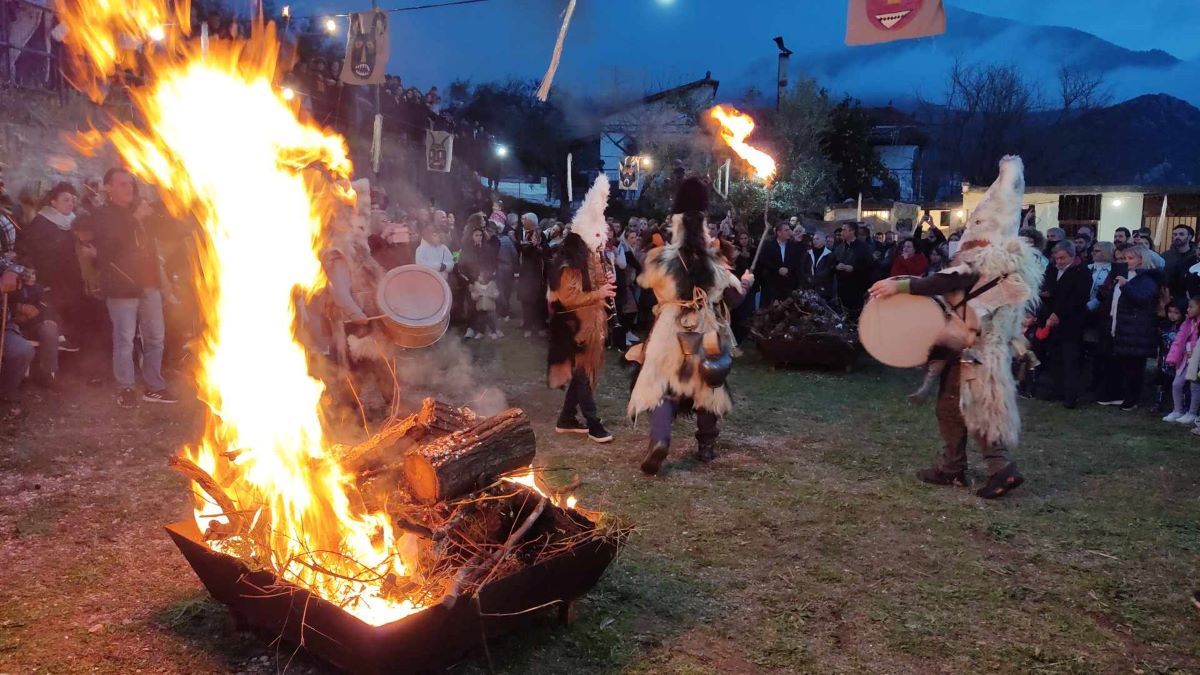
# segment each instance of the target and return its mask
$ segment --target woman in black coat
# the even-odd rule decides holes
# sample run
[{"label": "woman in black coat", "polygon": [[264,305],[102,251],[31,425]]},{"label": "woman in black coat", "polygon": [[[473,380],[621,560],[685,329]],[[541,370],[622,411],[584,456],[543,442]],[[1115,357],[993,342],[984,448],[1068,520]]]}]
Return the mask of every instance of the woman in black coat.
[{"label": "woman in black coat", "polygon": [[1124,250],[1128,270],[1128,277],[1118,276],[1115,283],[1112,332],[1113,338],[1113,353],[1121,376],[1122,410],[1130,411],[1136,409],[1141,395],[1146,367],[1146,360],[1157,354],[1158,340],[1156,325],[1157,304],[1161,282],[1158,270],[1145,269],[1146,248],[1141,246],[1135,246]]}]

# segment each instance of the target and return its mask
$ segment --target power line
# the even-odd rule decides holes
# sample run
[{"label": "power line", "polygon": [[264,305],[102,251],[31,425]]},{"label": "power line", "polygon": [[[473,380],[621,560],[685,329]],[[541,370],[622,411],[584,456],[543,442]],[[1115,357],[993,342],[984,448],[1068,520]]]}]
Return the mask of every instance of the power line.
[{"label": "power line", "polygon": [[[392,13],[449,7],[455,6],[475,4],[490,1],[488,0],[451,0],[446,2],[432,3],[421,5],[403,7],[384,9],[382,11]],[[291,17],[286,17],[290,20],[295,19],[325,18],[332,17],[346,17],[350,15],[349,11],[344,13],[319,14]]]}]

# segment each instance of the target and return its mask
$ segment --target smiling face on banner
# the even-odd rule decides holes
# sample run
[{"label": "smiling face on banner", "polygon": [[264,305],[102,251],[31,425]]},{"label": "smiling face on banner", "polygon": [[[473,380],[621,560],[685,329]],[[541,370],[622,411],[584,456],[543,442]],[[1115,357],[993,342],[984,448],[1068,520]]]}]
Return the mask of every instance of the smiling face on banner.
[{"label": "smiling face on banner", "polygon": [[884,30],[901,30],[910,23],[919,13],[925,0],[867,0],[866,7],[868,18],[877,28]]}]

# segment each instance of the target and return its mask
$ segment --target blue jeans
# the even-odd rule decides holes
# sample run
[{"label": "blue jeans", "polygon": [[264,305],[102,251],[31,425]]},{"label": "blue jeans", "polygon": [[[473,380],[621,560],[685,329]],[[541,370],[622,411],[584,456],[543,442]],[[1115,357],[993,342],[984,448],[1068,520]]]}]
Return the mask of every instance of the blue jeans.
[{"label": "blue jeans", "polygon": [[162,298],[159,288],[144,289],[142,298],[109,298],[106,302],[113,328],[113,370],[115,379],[121,388],[132,388],[135,382],[135,369],[133,359],[133,340],[140,330],[142,348],[142,378],[148,391],[160,391],[167,388],[161,372],[165,331]]},{"label": "blue jeans", "polygon": [[[35,349],[31,342],[17,332],[16,327],[10,322],[5,332],[2,357],[0,357],[0,399],[7,403],[16,403],[19,398],[19,387],[32,363],[35,357]],[[57,351],[57,343],[50,347]]]}]

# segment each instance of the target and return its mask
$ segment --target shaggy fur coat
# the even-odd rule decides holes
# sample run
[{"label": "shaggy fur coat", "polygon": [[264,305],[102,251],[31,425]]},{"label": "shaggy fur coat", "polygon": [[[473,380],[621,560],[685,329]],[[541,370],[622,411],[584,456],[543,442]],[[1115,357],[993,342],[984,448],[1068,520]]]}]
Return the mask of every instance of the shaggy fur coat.
[{"label": "shaggy fur coat", "polygon": [[[710,249],[703,270],[687,270],[681,258],[678,244],[672,244],[651,250],[646,257],[643,273],[637,278],[640,285],[654,293],[658,300],[656,321],[645,343],[630,350],[626,359],[642,362],[626,409],[630,418],[653,409],[667,396],[678,397],[681,410],[698,409],[722,416],[732,410],[732,399],[726,386],[712,387],[704,383],[692,359],[686,358],[678,339],[678,333],[693,330],[718,330],[725,342],[727,333],[720,325],[692,327],[698,313],[719,316],[725,290],[740,283],[724,263],[717,252]],[[710,312],[697,312],[678,303],[693,301],[693,288],[701,288],[706,294]]]},{"label": "shaggy fur coat", "polygon": [[579,236],[570,233],[553,260],[547,297],[551,308],[549,327],[548,384],[552,389],[566,387],[577,367],[582,369],[594,391],[604,362],[604,348],[607,326],[607,307],[600,290],[605,284],[605,274],[599,258],[590,251]]}]

